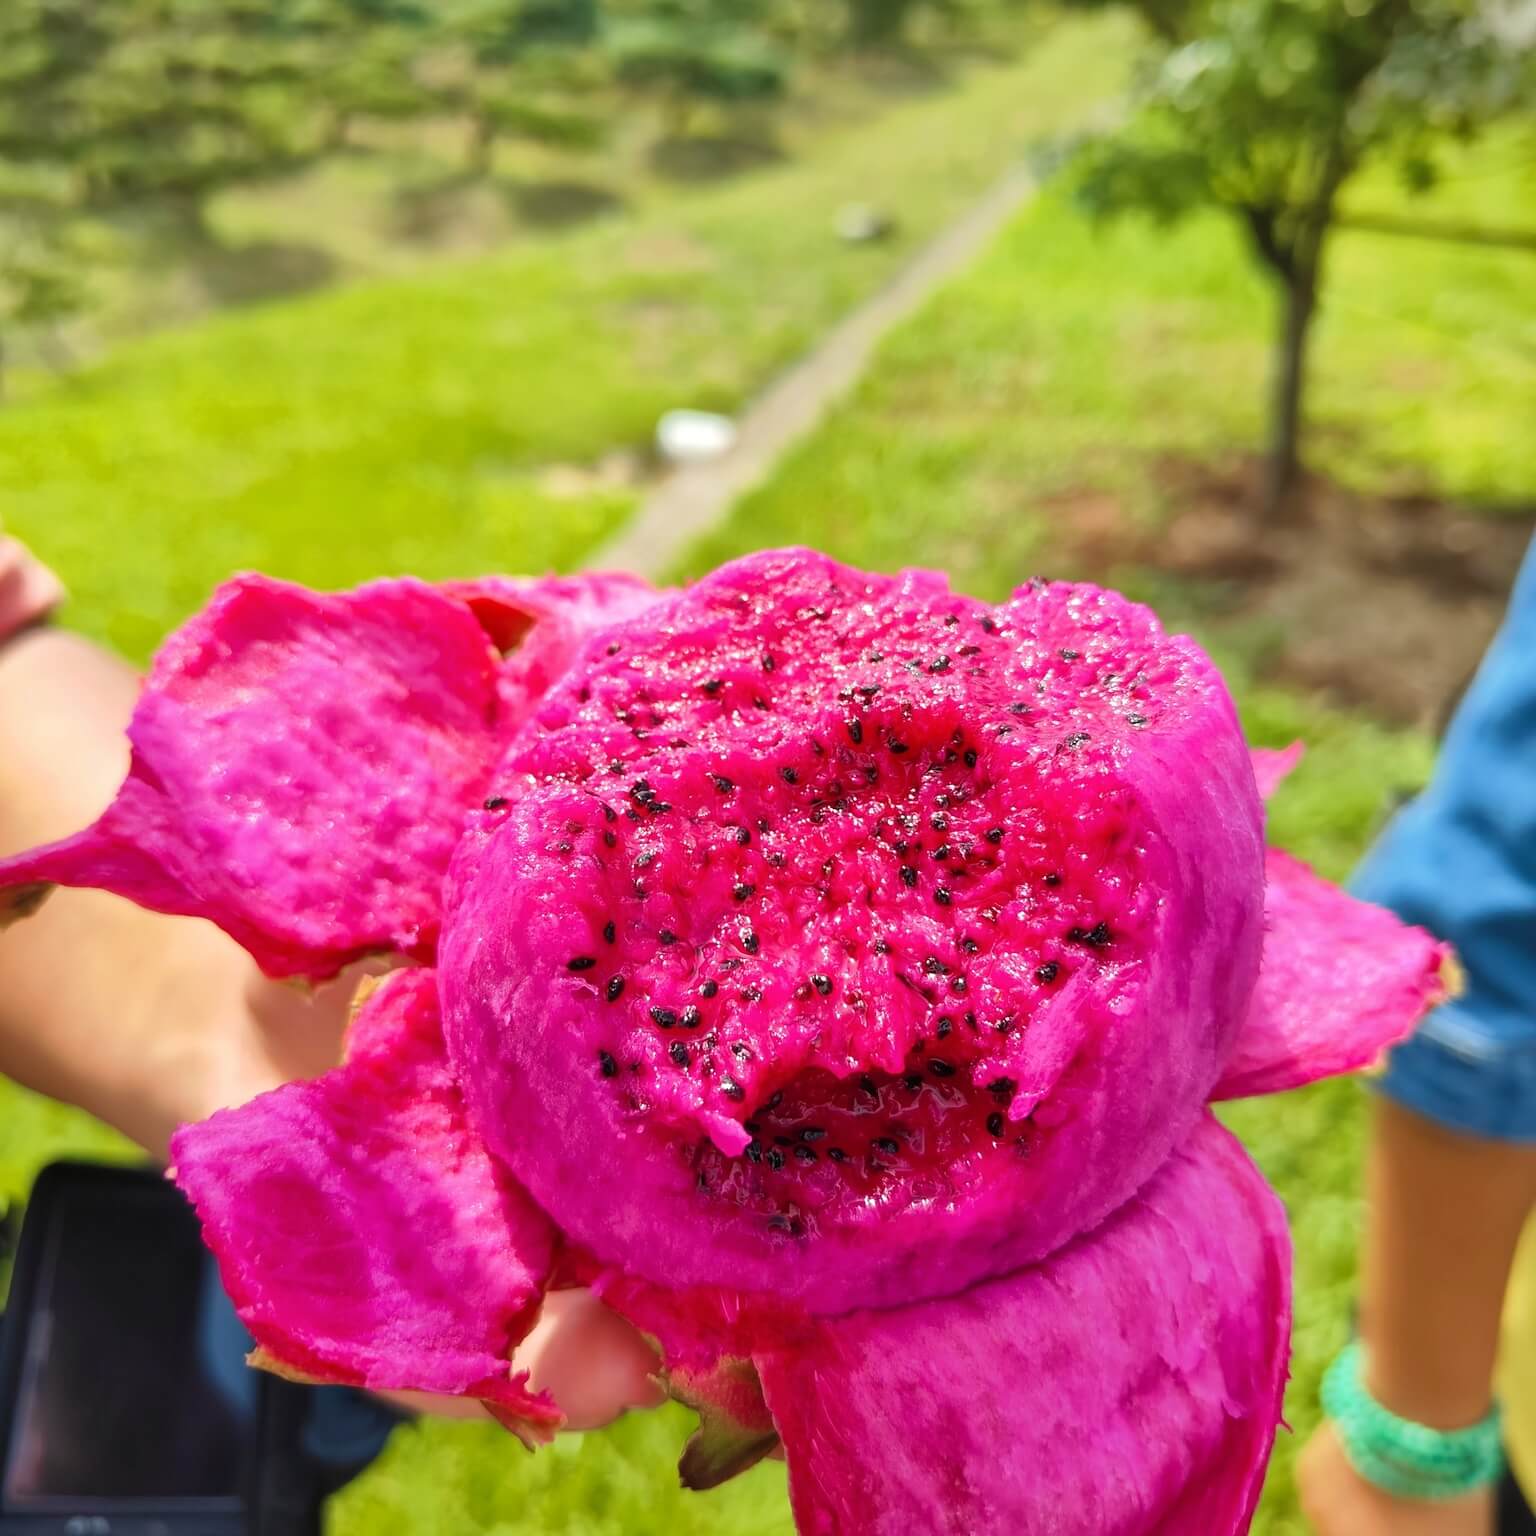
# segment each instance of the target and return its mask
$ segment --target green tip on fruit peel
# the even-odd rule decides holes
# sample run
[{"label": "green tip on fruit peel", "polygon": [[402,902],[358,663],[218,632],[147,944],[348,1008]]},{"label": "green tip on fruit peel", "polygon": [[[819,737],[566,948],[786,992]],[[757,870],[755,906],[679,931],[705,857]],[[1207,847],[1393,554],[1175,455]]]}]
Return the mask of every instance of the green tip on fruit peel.
[{"label": "green tip on fruit peel", "polygon": [[707,1490],[718,1486],[755,1465],[773,1451],[778,1443],[778,1434],[745,1429],[725,1416],[705,1410],[700,1413],[700,1425],[688,1442],[679,1463],[679,1475],[682,1486],[693,1491]]}]

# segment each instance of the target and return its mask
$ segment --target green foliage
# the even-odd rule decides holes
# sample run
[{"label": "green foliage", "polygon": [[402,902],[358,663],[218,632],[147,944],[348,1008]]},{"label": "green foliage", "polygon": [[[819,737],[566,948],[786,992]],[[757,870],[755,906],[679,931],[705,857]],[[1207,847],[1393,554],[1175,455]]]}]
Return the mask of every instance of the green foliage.
[{"label": "green foliage", "polygon": [[1523,62],[1480,27],[1471,8],[1457,0],[1363,0],[1348,6],[1329,0],[1227,0],[1183,15],[1181,43],[1149,72],[1134,116],[1122,131],[1085,145],[1075,180],[1081,199],[1097,215],[1135,209],[1166,221],[1210,205],[1239,211],[1265,225],[1260,254],[1284,270],[1304,249],[1346,177],[1375,155],[1396,156],[1418,187],[1432,183],[1435,148],[1449,131],[1466,136],[1516,101]]},{"label": "green foliage", "polygon": [[604,41],[618,82],[626,86],[651,93],[677,107],[695,99],[732,104],[776,98],[785,90],[789,69],[788,57],[767,30],[768,7],[757,0],[617,0],[610,5]]}]

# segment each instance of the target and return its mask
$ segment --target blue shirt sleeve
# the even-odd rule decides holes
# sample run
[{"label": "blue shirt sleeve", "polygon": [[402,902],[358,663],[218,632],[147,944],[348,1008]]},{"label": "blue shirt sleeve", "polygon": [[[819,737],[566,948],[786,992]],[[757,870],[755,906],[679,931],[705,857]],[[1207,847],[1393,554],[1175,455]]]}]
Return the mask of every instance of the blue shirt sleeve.
[{"label": "blue shirt sleeve", "polygon": [[1355,893],[1388,907],[1455,945],[1466,972],[1466,993],[1432,1013],[1412,1039],[1394,1052],[1380,1089],[1407,1106],[1454,1129],[1495,1138],[1536,1142],[1536,549],[1534,542],[1526,557],[1503,625],[1455,715],[1428,789],[1395,817],[1354,878]]}]

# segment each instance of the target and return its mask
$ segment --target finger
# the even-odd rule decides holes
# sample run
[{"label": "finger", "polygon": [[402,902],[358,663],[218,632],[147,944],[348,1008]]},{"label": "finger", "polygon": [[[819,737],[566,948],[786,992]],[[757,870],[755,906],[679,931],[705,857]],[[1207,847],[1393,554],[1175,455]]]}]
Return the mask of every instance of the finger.
[{"label": "finger", "polygon": [[513,1355],[515,1369],[528,1370],[533,1388],[550,1392],[574,1431],[604,1425],[631,1409],[657,1406],[666,1397],[656,1380],[659,1358],[640,1334],[588,1291],[573,1288],[548,1295],[539,1322]]}]

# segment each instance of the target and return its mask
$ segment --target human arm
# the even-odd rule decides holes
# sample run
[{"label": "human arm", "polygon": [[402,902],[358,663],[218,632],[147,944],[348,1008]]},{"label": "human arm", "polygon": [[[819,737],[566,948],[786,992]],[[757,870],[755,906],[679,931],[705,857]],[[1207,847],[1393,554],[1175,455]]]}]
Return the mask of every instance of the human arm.
[{"label": "human arm", "polygon": [[[1400,1417],[1441,1430],[1461,1430],[1489,1413],[1503,1299],[1521,1229],[1536,1196],[1536,1147],[1459,1133],[1385,1098],[1375,1107],[1367,1165],[1367,1217],[1361,1248],[1360,1332],[1366,1349],[1365,1385],[1375,1399]],[[1403,1499],[1376,1488],[1353,1470],[1333,1429],[1325,1425],[1305,1450],[1298,1473],[1303,1509],[1319,1536],[1489,1536],[1493,1528],[1493,1491],[1488,1489],[1443,1502]]]},{"label": "human arm", "polygon": [[[163,1161],[173,1129],[296,1077],[314,1076],[335,1064],[356,972],[309,995],[262,977],[243,950],[205,921],[152,914],[109,894],[60,889],[33,915],[0,937],[0,1071],[31,1088],[91,1111]],[[39,627],[0,644],[0,853],[47,841],[91,822],[115,792],[128,763],[123,733],[137,693],[137,679],[128,666],[75,635]],[[654,1355],[635,1332],[584,1291],[555,1293],[515,1358],[561,1405],[572,1428],[588,1427],[657,1400]]]}]

